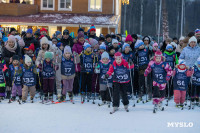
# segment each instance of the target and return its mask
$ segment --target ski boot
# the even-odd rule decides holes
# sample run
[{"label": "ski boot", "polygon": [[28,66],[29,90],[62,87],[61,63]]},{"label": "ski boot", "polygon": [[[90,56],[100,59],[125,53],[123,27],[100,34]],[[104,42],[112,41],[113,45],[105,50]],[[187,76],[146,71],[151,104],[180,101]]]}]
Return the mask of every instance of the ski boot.
[{"label": "ski boot", "polygon": [[100,104],[98,104],[98,106],[102,106],[106,104],[106,101],[102,101],[102,103]]},{"label": "ski boot", "polygon": [[127,112],[129,112],[128,107],[128,105],[125,105],[124,108],[126,111]]},{"label": "ski boot", "polygon": [[13,96],[11,99],[12,103],[13,102],[16,100],[16,96]]},{"label": "ski boot", "polygon": [[154,104],[153,113],[156,113],[158,108],[158,104]]},{"label": "ski boot", "polygon": [[89,91],[87,94],[87,101],[88,103],[91,99],[91,93]]},{"label": "ski boot", "polygon": [[7,91],[7,94],[6,99],[10,99],[11,95],[11,91]]},{"label": "ski boot", "polygon": [[33,99],[35,98],[33,97],[31,97],[31,103],[34,103]]},{"label": "ski boot", "polygon": [[164,111],[164,107],[162,107],[162,103],[161,101],[158,105],[159,109],[162,111]]},{"label": "ski boot", "polygon": [[113,111],[109,113],[111,114],[116,113],[114,112],[118,111],[118,107],[113,107]]},{"label": "ski boot", "polygon": [[108,108],[110,108],[111,104],[111,102],[109,101],[106,103],[108,104]]},{"label": "ski boot", "polygon": [[85,101],[85,92],[82,92],[81,95],[81,103],[83,104]]},{"label": "ski boot", "polygon": [[73,96],[73,92],[68,92],[68,93],[70,100],[71,103],[74,104]]},{"label": "ski boot", "polygon": [[137,100],[137,104],[138,103],[141,101],[142,101],[142,97],[138,97],[140,98]]}]

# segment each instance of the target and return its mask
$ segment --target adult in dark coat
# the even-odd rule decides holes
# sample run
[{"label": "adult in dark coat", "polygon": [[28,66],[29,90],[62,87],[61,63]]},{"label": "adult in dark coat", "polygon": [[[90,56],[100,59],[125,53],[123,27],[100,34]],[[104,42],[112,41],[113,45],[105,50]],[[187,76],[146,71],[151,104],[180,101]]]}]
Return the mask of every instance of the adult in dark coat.
[{"label": "adult in dark coat", "polygon": [[74,43],[73,42],[73,38],[69,35],[69,31],[67,29],[63,31],[63,36],[61,40],[59,41],[63,44],[64,48],[66,46],[70,46],[72,48]]}]

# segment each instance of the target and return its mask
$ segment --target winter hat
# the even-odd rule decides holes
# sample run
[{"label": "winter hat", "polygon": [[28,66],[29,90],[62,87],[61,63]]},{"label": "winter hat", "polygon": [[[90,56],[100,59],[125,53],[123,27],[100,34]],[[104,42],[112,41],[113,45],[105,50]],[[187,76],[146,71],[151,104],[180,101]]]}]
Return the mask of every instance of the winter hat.
[{"label": "winter hat", "polygon": [[142,40],[138,40],[137,42],[137,46],[135,43],[135,47],[136,49],[145,44],[144,43]]},{"label": "winter hat", "polygon": [[146,35],[143,39],[143,41],[146,40],[150,41],[150,38],[147,36]]},{"label": "winter hat", "polygon": [[200,29],[196,29],[195,31],[195,35],[198,34],[200,34]]},{"label": "winter hat", "polygon": [[65,29],[63,32],[63,35],[69,35],[69,30]]},{"label": "winter hat", "polygon": [[69,46],[65,46],[64,51],[64,53],[70,52],[68,53],[72,54],[71,47]]},{"label": "winter hat", "polygon": [[184,40],[186,38],[183,36],[182,35],[179,39],[179,41]]},{"label": "winter hat", "polygon": [[200,56],[197,60],[197,64],[200,65]]},{"label": "winter hat", "polygon": [[106,50],[106,46],[105,43],[103,43],[101,44],[99,49],[101,49]]},{"label": "winter hat", "polygon": [[105,38],[102,33],[99,37],[99,41],[105,41]]},{"label": "winter hat", "polygon": [[112,39],[112,44],[117,43],[119,43],[117,39]]},{"label": "winter hat", "polygon": [[113,37],[109,34],[107,34],[105,38],[108,39],[106,38],[111,38]]},{"label": "winter hat", "polygon": [[35,49],[34,42],[33,44],[32,42],[28,49],[33,51],[34,53]]},{"label": "winter hat", "polygon": [[84,44],[84,50],[85,50],[90,47],[92,46],[88,43],[86,41]]},{"label": "winter hat", "polygon": [[130,36],[136,40],[138,39],[138,38],[137,34],[133,34]]},{"label": "winter hat", "polygon": [[56,31],[55,35],[56,37],[62,33],[60,31]]},{"label": "winter hat", "polygon": [[82,38],[83,36],[84,38],[84,34],[82,33],[78,33],[78,39]]},{"label": "winter hat", "polygon": [[129,41],[133,42],[133,40],[131,36],[132,35],[127,35],[126,40],[125,38],[125,42]]},{"label": "winter hat", "polygon": [[8,37],[8,41],[12,41],[16,43],[16,41],[15,36],[11,35]]},{"label": "winter hat", "polygon": [[189,44],[193,41],[197,43],[197,40],[195,36],[192,36],[189,40]]},{"label": "winter hat", "polygon": [[47,37],[42,37],[42,39],[40,41],[41,46],[43,44],[49,44],[49,39],[48,41]]},{"label": "winter hat", "polygon": [[0,31],[0,38],[2,38],[2,33]]},{"label": "winter hat", "polygon": [[57,47],[61,47],[59,46],[64,45],[60,42],[58,42],[57,45]]},{"label": "winter hat", "polygon": [[11,28],[10,30],[10,34],[12,31],[16,31],[16,29],[15,28]]},{"label": "winter hat", "polygon": [[46,51],[44,55],[44,59],[50,58],[48,59],[53,59],[53,52]]},{"label": "winter hat", "polygon": [[113,39],[117,37],[116,36],[112,31],[111,35],[111,39],[112,37]]},{"label": "winter hat", "polygon": [[158,43],[154,43],[153,46],[154,47],[156,47],[157,46],[158,48]]},{"label": "winter hat", "polygon": [[166,46],[166,50],[172,49],[173,51],[173,48],[171,44],[169,44]]},{"label": "winter hat", "polygon": [[22,38],[18,35],[15,35],[15,38],[19,40]]},{"label": "winter hat", "polygon": [[41,36],[40,35],[40,29],[37,29],[34,34],[35,35]]},{"label": "winter hat", "polygon": [[169,43],[176,48],[177,46],[178,45],[174,42]]},{"label": "winter hat", "polygon": [[78,29],[78,33],[81,31],[83,31],[84,33],[84,29],[80,28]]},{"label": "winter hat", "polygon": [[96,39],[90,38],[89,41],[92,47],[93,47],[98,44],[98,41]]},{"label": "winter hat", "polygon": [[130,47],[131,46],[127,43],[124,43],[123,48],[122,46],[122,51],[126,51],[125,50],[126,47]]},{"label": "winter hat", "polygon": [[105,58],[109,59],[109,55],[106,51],[102,53],[101,58],[101,59]]},{"label": "winter hat", "polygon": [[122,59],[122,54],[120,52],[116,52],[114,55],[115,59],[119,57],[121,57]]},{"label": "winter hat", "polygon": [[32,64],[32,59],[27,55],[23,55],[25,56],[25,64],[28,64],[30,61]]},{"label": "winter hat", "polygon": [[32,34],[33,32],[34,31],[30,28],[31,29],[28,29],[26,33],[28,33]]},{"label": "winter hat", "polygon": [[186,64],[185,60],[181,59],[179,59],[179,65],[182,64]]},{"label": "winter hat", "polygon": [[96,29],[93,23],[90,28],[90,33],[92,31],[96,31]]},{"label": "winter hat", "polygon": [[45,28],[41,28],[40,30],[40,34],[43,30],[44,31],[47,33],[47,30]]},{"label": "winter hat", "polygon": [[12,58],[13,62],[15,60],[19,61],[20,59],[18,55],[14,55]]},{"label": "winter hat", "polygon": [[155,52],[155,56],[158,57],[158,56],[162,57],[162,52],[159,50]]}]

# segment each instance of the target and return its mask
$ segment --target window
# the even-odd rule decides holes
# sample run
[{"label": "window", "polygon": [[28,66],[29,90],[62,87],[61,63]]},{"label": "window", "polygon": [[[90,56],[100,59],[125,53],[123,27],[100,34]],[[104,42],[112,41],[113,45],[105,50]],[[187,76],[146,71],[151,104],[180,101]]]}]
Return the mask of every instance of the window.
[{"label": "window", "polygon": [[54,10],[55,0],[41,0],[41,10]]},{"label": "window", "polygon": [[59,11],[62,10],[72,11],[72,0],[59,0],[58,3],[59,1],[58,5],[58,9]]},{"label": "window", "polygon": [[98,11],[102,12],[102,0],[89,0],[89,3],[88,8],[89,6],[88,11]]}]

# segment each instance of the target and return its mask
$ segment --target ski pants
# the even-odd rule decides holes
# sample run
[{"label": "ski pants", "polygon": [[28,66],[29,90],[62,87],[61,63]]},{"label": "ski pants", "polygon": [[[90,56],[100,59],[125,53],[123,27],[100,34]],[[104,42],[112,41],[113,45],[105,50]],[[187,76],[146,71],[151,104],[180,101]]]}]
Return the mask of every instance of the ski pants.
[{"label": "ski pants", "polygon": [[[104,84],[100,84],[100,94],[103,102],[104,101],[111,101],[112,91],[113,93],[112,84],[113,83],[109,83],[109,88],[106,87],[108,86]],[[111,93],[111,94],[110,95],[110,93]]]},{"label": "ski pants", "polygon": [[75,78],[74,79],[73,88],[73,92],[76,96],[79,92],[80,80],[81,79],[80,76],[80,72],[76,72]]},{"label": "ski pants", "polygon": [[12,97],[15,97],[18,93],[18,96],[22,96],[22,86],[20,85],[16,86],[18,85],[13,84],[12,91]]},{"label": "ski pants", "polygon": [[99,74],[95,74],[95,72],[92,77],[92,92],[95,93],[95,92],[99,93]]},{"label": "ski pants", "polygon": [[0,87],[0,97],[5,97],[5,93],[6,87]]},{"label": "ski pants", "polygon": [[174,102],[177,104],[183,104],[185,102],[186,92],[187,91],[174,90]]},{"label": "ski pants", "polygon": [[56,79],[55,77],[56,81],[56,91],[59,98],[61,95],[62,88],[61,87],[61,65],[59,62],[58,66],[59,64],[59,68],[56,72]]},{"label": "ski pants", "polygon": [[24,85],[22,91],[22,100],[27,100],[28,92],[30,92],[31,99],[32,98],[34,98],[36,90],[35,86],[28,86]]},{"label": "ski pants", "polygon": [[53,94],[55,79],[45,78],[43,80],[43,93],[46,95],[48,95],[48,93]]},{"label": "ski pants", "polygon": [[86,88],[87,88],[87,92],[91,92],[92,82],[92,75],[94,74],[88,73],[83,72],[82,75],[81,89],[81,92],[86,92]]},{"label": "ski pants", "polygon": [[113,90],[113,107],[119,107],[120,99],[120,95],[122,99],[122,102],[124,105],[125,106],[129,104],[129,101],[128,100],[126,88],[127,88],[127,83],[121,83],[113,82],[113,87],[114,85]]},{"label": "ski pants", "polygon": [[165,91],[166,83],[162,84],[156,83],[154,80],[153,82],[153,104],[158,104],[164,100],[165,96]]},{"label": "ski pants", "polygon": [[66,95],[67,92],[72,92],[73,90],[73,88],[74,78],[72,79],[63,79],[63,86],[62,95]]}]

